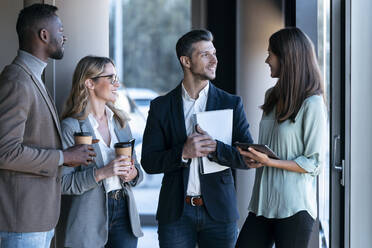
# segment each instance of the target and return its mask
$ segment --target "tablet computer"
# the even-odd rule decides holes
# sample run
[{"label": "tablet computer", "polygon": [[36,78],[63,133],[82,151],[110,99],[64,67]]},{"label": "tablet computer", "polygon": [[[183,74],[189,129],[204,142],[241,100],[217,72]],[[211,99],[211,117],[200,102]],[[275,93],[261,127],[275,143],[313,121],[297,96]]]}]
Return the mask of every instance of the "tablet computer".
[{"label": "tablet computer", "polygon": [[252,144],[237,142],[234,143],[234,144],[239,147],[243,150],[248,150],[249,146],[250,147],[262,153],[264,153],[267,155],[271,158],[276,159],[280,159],[275,153],[275,152],[270,149],[267,145],[259,144]]}]

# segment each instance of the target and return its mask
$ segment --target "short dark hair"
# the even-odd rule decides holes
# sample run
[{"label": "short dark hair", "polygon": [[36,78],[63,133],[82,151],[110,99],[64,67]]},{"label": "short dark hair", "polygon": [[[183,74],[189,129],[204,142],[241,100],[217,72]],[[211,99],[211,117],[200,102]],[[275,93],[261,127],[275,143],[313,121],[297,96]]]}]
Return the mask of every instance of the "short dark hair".
[{"label": "short dark hair", "polygon": [[176,48],[177,57],[179,60],[181,56],[186,56],[191,57],[191,55],[193,51],[192,45],[197,42],[202,41],[209,41],[213,42],[213,35],[210,31],[203,29],[199,29],[197,30],[193,30],[185,34],[177,41]]},{"label": "short dark hair", "polygon": [[34,4],[21,10],[18,16],[16,27],[17,35],[18,33],[19,43],[22,44],[25,40],[25,39],[30,32],[39,32],[41,25],[45,21],[50,18],[56,16],[55,12],[59,9],[55,6],[44,4]]}]

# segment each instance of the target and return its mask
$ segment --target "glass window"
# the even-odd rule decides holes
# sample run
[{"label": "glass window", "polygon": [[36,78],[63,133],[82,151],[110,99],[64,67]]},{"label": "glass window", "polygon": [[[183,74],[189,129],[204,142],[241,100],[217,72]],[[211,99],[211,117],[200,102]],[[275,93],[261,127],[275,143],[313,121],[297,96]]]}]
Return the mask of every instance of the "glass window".
[{"label": "glass window", "polygon": [[[191,28],[191,0],[110,0],[110,57],[114,60],[122,86],[119,90],[119,98],[116,104],[130,115],[131,120],[129,124],[136,142],[135,148],[139,162],[141,156],[142,138],[151,99],[166,93],[176,87],[183,78],[182,70],[176,56],[175,47],[177,40]],[[158,243],[155,217],[158,201],[159,192],[163,175],[149,175],[145,173],[143,182],[133,190],[141,218],[141,222],[145,233],[144,237],[139,239],[138,247],[156,247]]]}]

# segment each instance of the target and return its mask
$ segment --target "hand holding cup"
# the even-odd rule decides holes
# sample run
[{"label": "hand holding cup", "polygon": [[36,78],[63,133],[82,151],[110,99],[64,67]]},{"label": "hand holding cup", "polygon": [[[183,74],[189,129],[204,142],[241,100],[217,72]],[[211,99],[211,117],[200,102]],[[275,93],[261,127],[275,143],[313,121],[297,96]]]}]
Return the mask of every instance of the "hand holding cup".
[{"label": "hand holding cup", "polygon": [[126,142],[119,142],[114,145],[116,154],[116,156],[125,156],[127,157],[126,161],[131,162],[132,160],[132,155],[133,155],[135,139],[132,139]]},{"label": "hand holding cup", "polygon": [[128,169],[131,165],[131,162],[126,160],[128,160],[128,156],[126,156],[122,155],[117,157],[109,163],[103,167],[100,168],[96,170],[95,174],[95,178],[97,182],[98,182],[106,178],[114,176],[126,176],[128,173]]},{"label": "hand holding cup", "polygon": [[96,155],[94,151],[94,149],[91,145],[100,141],[96,139],[92,140],[92,134],[88,132],[78,132],[74,134],[74,136],[75,146],[69,148],[63,151],[64,161],[64,165],[72,167],[74,167],[82,165],[87,165],[93,161]]}]

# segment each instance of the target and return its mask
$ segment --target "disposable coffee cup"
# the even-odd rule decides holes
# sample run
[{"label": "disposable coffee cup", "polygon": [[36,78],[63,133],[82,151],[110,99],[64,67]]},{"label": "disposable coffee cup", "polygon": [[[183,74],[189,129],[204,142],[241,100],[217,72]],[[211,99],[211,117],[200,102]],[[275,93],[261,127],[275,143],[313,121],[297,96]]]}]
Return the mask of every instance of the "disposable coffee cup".
[{"label": "disposable coffee cup", "polygon": [[74,133],[74,137],[75,143],[76,145],[83,144],[91,145],[92,143],[92,134],[89,132],[76,132]]},{"label": "disposable coffee cup", "polygon": [[133,154],[134,148],[135,139],[132,139],[126,142],[121,142],[117,143],[114,145],[116,154],[117,156],[124,155],[129,157],[124,160],[130,162],[132,158]]}]

